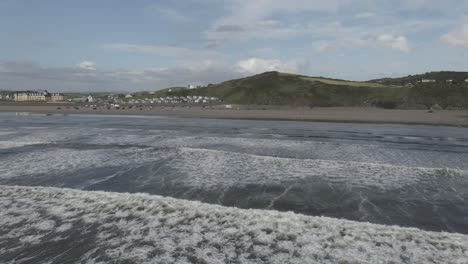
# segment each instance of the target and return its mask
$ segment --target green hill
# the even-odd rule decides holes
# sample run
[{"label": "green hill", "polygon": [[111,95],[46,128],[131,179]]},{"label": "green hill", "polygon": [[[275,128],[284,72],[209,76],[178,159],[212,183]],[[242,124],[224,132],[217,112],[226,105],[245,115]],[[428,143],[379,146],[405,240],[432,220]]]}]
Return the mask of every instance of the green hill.
[{"label": "green hill", "polygon": [[183,96],[192,95],[212,96],[217,97],[229,103],[242,104],[279,105],[296,105],[331,106],[352,106],[367,105],[383,101],[392,100],[402,100],[401,95],[405,94],[407,87],[401,87],[387,86],[379,83],[369,82],[356,82],[318,77],[313,77],[275,72],[267,72],[262,74],[245,78],[227,81],[222,83],[191,90],[185,89],[172,92],[171,95]]},{"label": "green hill", "polygon": [[[468,108],[468,72],[439,71],[441,72],[430,72],[422,74],[414,75],[398,78],[386,78],[371,81],[376,82],[386,85],[408,85],[410,88],[406,96],[407,97],[406,104],[410,105],[419,104],[428,107],[432,105],[437,104],[445,108]],[[422,82],[422,80],[431,81],[429,82]]]},{"label": "green hill", "polygon": [[[444,108],[450,107],[457,108],[468,108],[468,83],[464,81],[468,78],[468,72],[436,72],[391,79],[391,78],[359,82],[319,77],[315,77],[275,72],[266,72],[255,76],[232,80],[195,89],[188,89],[181,87],[172,87],[152,93],[151,97],[170,96],[202,96],[217,97],[227,103],[240,104],[274,105],[311,106],[376,106],[386,108],[422,108],[438,104]],[[419,83],[423,79],[433,79],[437,82],[429,83]],[[455,80],[448,84],[447,80]]]},{"label": "green hill", "polygon": [[468,78],[468,72],[441,71],[439,72],[429,72],[422,74],[413,75],[409,75],[405,77],[395,78],[387,78],[371,80],[371,82],[381,83],[387,85],[405,85],[409,83],[415,84],[424,79],[427,80],[433,80],[439,82],[446,83],[447,80],[452,80],[456,83],[463,84]]}]

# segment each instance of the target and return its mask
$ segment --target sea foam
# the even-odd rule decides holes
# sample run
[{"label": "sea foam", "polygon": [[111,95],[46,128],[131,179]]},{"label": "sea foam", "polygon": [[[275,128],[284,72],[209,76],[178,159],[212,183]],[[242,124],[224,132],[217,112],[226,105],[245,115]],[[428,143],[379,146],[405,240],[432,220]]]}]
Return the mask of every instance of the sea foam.
[{"label": "sea foam", "polygon": [[468,263],[468,236],[459,234],[428,232],[416,229],[387,226],[322,217],[316,217],[266,210],[245,210],[157,196],[138,194],[91,192],[57,188],[0,186],[0,259],[5,263],[105,263],[114,262],[137,263]]}]

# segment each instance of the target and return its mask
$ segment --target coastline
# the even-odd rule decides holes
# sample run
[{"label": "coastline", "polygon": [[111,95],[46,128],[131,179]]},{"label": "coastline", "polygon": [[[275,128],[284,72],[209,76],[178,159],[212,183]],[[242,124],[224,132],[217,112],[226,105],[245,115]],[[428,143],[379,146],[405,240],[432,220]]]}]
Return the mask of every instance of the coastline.
[{"label": "coastline", "polygon": [[190,118],[233,119],[256,120],[294,121],[325,122],[364,123],[387,124],[426,125],[468,127],[468,110],[441,110],[430,113],[426,110],[389,110],[377,108],[343,107],[318,107],[310,109],[306,108],[295,108],[291,107],[285,108],[259,109],[250,109],[245,107],[237,109],[226,109],[218,108],[214,109],[204,108],[199,106],[185,107],[179,106],[173,107],[155,106],[151,108],[145,106],[140,108],[110,109],[102,108],[98,107],[97,109],[81,107],[77,110],[71,105],[67,107],[63,105],[0,105],[0,112],[51,114],[85,114],[108,115],[126,115],[159,116]]}]

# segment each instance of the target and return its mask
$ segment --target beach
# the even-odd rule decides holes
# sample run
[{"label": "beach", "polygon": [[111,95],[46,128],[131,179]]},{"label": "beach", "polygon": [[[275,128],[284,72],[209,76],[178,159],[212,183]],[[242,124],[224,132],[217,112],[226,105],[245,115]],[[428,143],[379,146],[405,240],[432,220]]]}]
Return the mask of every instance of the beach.
[{"label": "beach", "polygon": [[69,105],[23,104],[0,104],[0,112],[34,113],[53,114],[87,114],[110,115],[140,115],[194,118],[233,119],[260,120],[314,121],[327,122],[375,123],[402,124],[437,125],[457,126],[468,127],[468,110],[443,110],[431,112],[427,110],[391,110],[367,107],[323,107],[307,108],[285,107],[267,107],[269,108],[242,106],[228,109],[223,106],[210,107],[194,106],[164,106],[122,107],[119,109],[114,108],[108,109],[104,107],[89,107]]}]

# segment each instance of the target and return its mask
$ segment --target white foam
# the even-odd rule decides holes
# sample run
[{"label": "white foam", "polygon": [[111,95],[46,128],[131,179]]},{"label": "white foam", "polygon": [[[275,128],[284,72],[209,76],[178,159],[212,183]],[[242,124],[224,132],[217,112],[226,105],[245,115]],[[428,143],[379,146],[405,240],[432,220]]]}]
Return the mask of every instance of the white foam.
[{"label": "white foam", "polygon": [[237,186],[245,184],[276,184],[295,181],[313,177],[323,179],[329,182],[346,184],[350,186],[389,189],[399,188],[406,185],[415,184],[419,181],[425,181],[441,175],[445,177],[468,177],[468,171],[440,168],[427,168],[400,166],[381,164],[343,161],[327,160],[281,158],[203,149],[181,148],[175,157],[170,162],[171,167],[185,177],[181,179],[184,184],[204,188],[224,186]]},{"label": "white foam", "polygon": [[9,141],[0,141],[0,149],[6,149],[22,147],[27,146],[33,145],[46,144],[46,142],[27,142]]},{"label": "white foam", "polygon": [[[416,229],[387,226],[322,217],[316,217],[265,210],[245,210],[148,195],[80,191],[67,189],[0,186],[0,202],[0,210],[3,219],[2,232],[7,232],[3,239],[22,239],[23,244],[19,249],[16,243],[6,243],[0,251],[0,256],[14,256],[18,250],[27,251],[29,245],[57,240],[64,249],[73,247],[73,239],[68,239],[65,245],[60,241],[68,235],[93,236],[96,242],[96,248],[82,249],[80,262],[93,263],[103,259],[136,263],[153,263],[157,262],[180,263],[192,262],[211,263],[376,263],[466,263],[468,259],[468,236],[459,234],[428,232]],[[58,228],[54,231],[48,228],[43,230],[33,228],[39,224],[52,219],[73,224],[73,233],[64,232]],[[49,260],[63,253],[51,247],[43,247]],[[42,218],[30,218],[30,212],[40,212]],[[22,218],[24,224],[15,226],[16,221],[13,216]],[[42,262],[33,255],[29,262]],[[69,211],[80,213],[72,217],[66,215]]]},{"label": "white foam", "polygon": [[34,225],[34,228],[36,228],[42,231],[46,231],[51,230],[55,227],[55,222],[52,220],[44,220],[40,222],[39,222]]},{"label": "white foam", "polygon": [[29,175],[66,173],[78,169],[90,169],[103,167],[116,166],[136,165],[149,162],[156,158],[156,154],[148,150],[138,148],[116,149],[94,149],[90,150],[64,149],[46,149],[4,157],[0,163],[0,178],[12,178],[25,176]]},{"label": "white foam", "polygon": [[119,171],[107,176],[82,182],[82,186],[87,186],[108,180],[137,166],[148,165],[163,159],[166,171],[160,173],[169,173],[178,177],[173,179],[184,185],[205,189],[256,184],[268,185],[295,182],[310,178],[322,179],[330,183],[345,184],[351,187],[362,187],[386,189],[394,189],[439,177],[464,177],[468,179],[468,171],[442,168],[429,168],[402,166],[374,163],[316,159],[303,159],[276,157],[198,148],[171,148],[159,150],[132,147],[117,149],[84,149],[50,148],[24,153],[20,153],[3,158],[0,164],[0,179],[8,179],[42,174],[67,175],[74,170],[85,169],[94,169],[114,166],[119,167]]},{"label": "white foam", "polygon": [[338,138],[332,142],[318,138],[314,141],[290,139],[266,138],[251,138],[245,135],[239,135],[235,137],[223,136],[219,134],[204,134],[199,132],[187,130],[145,129],[121,128],[64,127],[44,128],[22,128],[16,128],[18,135],[11,139],[12,144],[33,144],[37,142],[62,144],[77,143],[81,144],[149,146],[159,148],[209,148],[257,155],[285,157],[303,159],[339,160],[357,162],[364,162],[421,167],[447,167],[454,168],[458,167],[468,169],[468,165],[463,161],[468,159],[468,154],[437,151],[422,151],[415,148],[409,148],[400,149],[396,147],[388,147],[381,145],[374,141],[370,141],[365,144],[357,144],[353,141]]}]

